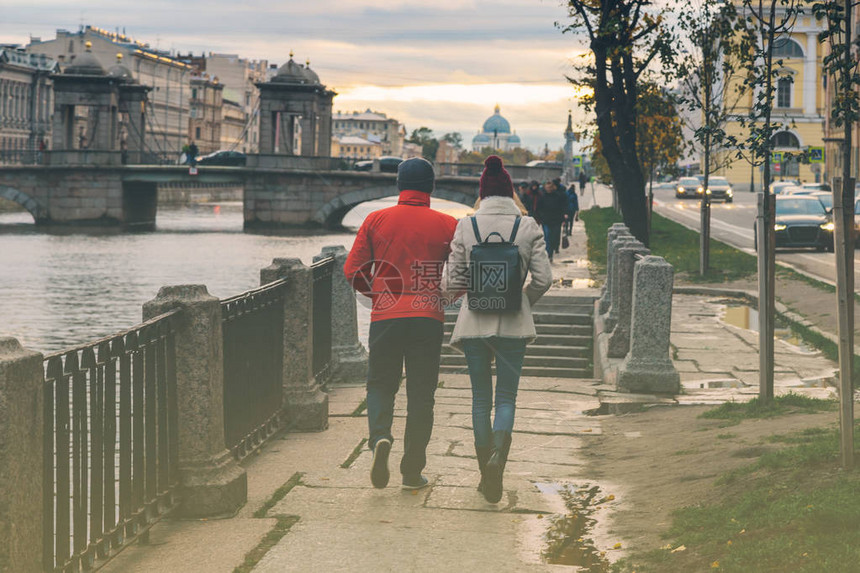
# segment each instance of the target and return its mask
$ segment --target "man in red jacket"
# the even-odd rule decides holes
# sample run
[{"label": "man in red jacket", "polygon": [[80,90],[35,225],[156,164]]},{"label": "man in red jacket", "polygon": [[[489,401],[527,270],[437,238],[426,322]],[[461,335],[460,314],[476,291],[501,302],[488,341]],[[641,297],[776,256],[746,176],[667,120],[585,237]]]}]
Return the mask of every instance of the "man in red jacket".
[{"label": "man in red jacket", "polygon": [[435,390],[437,386],[443,333],[444,309],[441,298],[441,276],[456,226],[455,218],[430,209],[430,195],[434,189],[435,177],[432,165],[422,158],[413,158],[400,163],[396,181],[400,192],[398,205],[370,213],[362,224],[344,266],[346,276],[356,290],[372,299],[367,388],[367,406],[369,430],[369,447],[374,451],[371,472],[373,487],[384,488],[389,481],[388,458],[393,440],[391,430],[395,397],[399,389],[404,363],[406,368],[407,414],[403,455],[400,465],[403,489],[420,489],[429,483],[421,473],[426,464],[426,448],[432,432]]}]

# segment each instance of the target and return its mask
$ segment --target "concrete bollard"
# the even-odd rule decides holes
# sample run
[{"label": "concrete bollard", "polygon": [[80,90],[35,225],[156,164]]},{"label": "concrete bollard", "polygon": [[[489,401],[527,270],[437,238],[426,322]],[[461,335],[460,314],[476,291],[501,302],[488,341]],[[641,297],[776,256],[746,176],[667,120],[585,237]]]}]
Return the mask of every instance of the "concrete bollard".
[{"label": "concrete bollard", "polygon": [[43,536],[43,397],[43,358],[41,354],[24,349],[15,338],[0,338],[0,571],[35,573],[42,572]]},{"label": "concrete bollard", "polygon": [[335,257],[334,273],[332,279],[332,349],[333,370],[332,382],[348,383],[353,382],[365,382],[368,365],[368,355],[366,350],[358,340],[358,332],[356,302],[356,294],[346,278],[343,271],[348,252],[342,245],[323,247],[321,254],[314,257],[314,263],[331,255]]},{"label": "concrete bollard", "polygon": [[606,279],[601,289],[601,293],[598,310],[599,314],[603,314],[607,313],[611,305],[612,272],[614,253],[613,242],[619,235],[632,236],[624,223],[614,223],[609,229],[607,233],[607,249],[606,254],[607,258]]},{"label": "concrete bollard", "polygon": [[616,253],[615,262],[615,278],[614,289],[616,293],[617,306],[613,306],[617,311],[617,321],[608,341],[608,357],[613,358],[623,358],[628,352],[630,345],[631,314],[634,276],[634,268],[637,256],[650,254],[650,251],[637,241],[622,244]]},{"label": "concrete bollard", "polygon": [[284,278],[290,280],[285,301],[283,379],[285,409],[291,428],[300,431],[319,431],[328,428],[329,398],[314,378],[313,365],[313,271],[296,258],[276,258],[270,266],[261,270],[261,283],[265,284]]},{"label": "concrete bollard", "polygon": [[611,332],[615,327],[619,318],[620,299],[619,278],[619,252],[622,248],[633,245],[645,248],[642,244],[632,236],[620,234],[616,237],[612,244],[612,271],[611,269],[612,283],[610,293],[610,306],[607,312],[603,317],[603,332]]},{"label": "concrete bollard", "polygon": [[202,517],[235,513],[247,500],[247,480],[245,470],[239,466],[225,446],[223,396],[223,348],[222,317],[219,299],[210,295],[204,285],[163,286],[155,298],[143,305],[143,319],[147,320],[176,308],[182,308],[175,327],[176,354],[176,385],[178,416],[178,460],[181,496],[181,514],[190,517]]},{"label": "concrete bollard", "polygon": [[647,256],[635,264],[633,292],[630,352],[619,367],[616,380],[618,388],[632,392],[678,393],[680,389],[680,378],[670,357],[670,341],[672,298],[674,268],[661,257]]}]

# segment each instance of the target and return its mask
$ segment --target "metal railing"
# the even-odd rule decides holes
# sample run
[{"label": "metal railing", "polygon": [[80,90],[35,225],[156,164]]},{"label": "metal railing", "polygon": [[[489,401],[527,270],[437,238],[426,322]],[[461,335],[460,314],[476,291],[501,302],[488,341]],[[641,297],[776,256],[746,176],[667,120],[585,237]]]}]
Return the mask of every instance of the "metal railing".
[{"label": "metal railing", "polygon": [[335,260],[332,255],[316,262],[311,266],[313,286],[312,290],[313,302],[313,357],[312,361],[314,378],[321,385],[325,385],[332,376],[332,280]]},{"label": "metal railing", "polygon": [[280,280],[222,301],[223,356],[224,366],[224,414],[225,444],[239,460],[252,451],[283,424],[282,406],[283,402],[284,309],[287,281]]},{"label": "metal railing", "polygon": [[108,557],[111,551],[147,534],[151,525],[176,507],[178,445],[174,331],[173,318],[179,311],[171,311],[117,334],[45,358],[44,409],[44,452],[43,561],[46,571],[73,571],[92,568],[99,558]]}]

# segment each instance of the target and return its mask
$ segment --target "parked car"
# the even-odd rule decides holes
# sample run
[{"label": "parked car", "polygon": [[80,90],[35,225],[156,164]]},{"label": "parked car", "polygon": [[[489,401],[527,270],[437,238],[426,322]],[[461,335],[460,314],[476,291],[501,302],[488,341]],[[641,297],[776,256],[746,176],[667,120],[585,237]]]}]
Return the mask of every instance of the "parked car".
[{"label": "parked car", "polygon": [[[381,172],[396,173],[399,165],[403,160],[403,158],[391,156],[383,156],[378,158],[379,164],[379,169]],[[372,171],[373,169],[374,160],[359,161],[354,165],[353,169],[357,171]]]},{"label": "parked car", "polygon": [[790,195],[796,196],[805,195],[810,195],[816,192],[816,190],[795,185],[787,186],[781,188],[781,195],[787,196]]},{"label": "parked car", "polygon": [[676,189],[676,198],[695,197],[700,195],[703,191],[702,183],[695,177],[683,177],[679,179]]},{"label": "parked car", "polygon": [[833,197],[830,192],[822,191],[817,191],[809,194],[809,195],[817,198],[825,208],[828,213],[832,213],[833,207]]},{"label": "parked car", "polygon": [[785,180],[781,181],[772,182],[769,187],[771,193],[776,194],[780,194],[784,193],[784,189],[791,187],[800,186],[800,182],[795,180]]},{"label": "parked car", "polygon": [[[829,213],[816,197],[807,195],[781,196],[775,197],[775,220],[774,227],[776,248],[815,248],[822,251],[826,250],[833,251],[833,232],[834,226]],[[754,245],[757,250],[757,238],[756,227],[754,224]]]},{"label": "parked car", "polygon": [[829,184],[822,182],[818,183],[802,183],[800,186],[806,189],[810,189],[814,191],[831,191],[831,188]]},{"label": "parked car", "polygon": [[196,164],[201,165],[238,166],[245,166],[247,161],[247,157],[245,153],[231,150],[220,150],[198,158]]},{"label": "parked car", "polygon": [[722,200],[727,203],[733,203],[733,189],[725,177],[717,176],[710,176],[708,182],[708,189],[705,191],[710,195],[712,200]]}]

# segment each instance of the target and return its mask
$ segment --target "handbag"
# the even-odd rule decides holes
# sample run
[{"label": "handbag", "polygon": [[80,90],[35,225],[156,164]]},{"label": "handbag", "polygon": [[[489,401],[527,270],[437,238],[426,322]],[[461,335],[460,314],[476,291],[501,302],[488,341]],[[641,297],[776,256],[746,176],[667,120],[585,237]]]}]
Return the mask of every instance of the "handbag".
[{"label": "handbag", "polygon": [[562,237],[562,248],[566,249],[569,248],[570,244],[567,234]]},{"label": "handbag", "polygon": [[[471,249],[469,266],[470,278],[467,290],[467,305],[470,310],[491,312],[508,311],[517,311],[521,309],[523,279],[518,245],[514,244],[521,218],[517,216],[509,239],[505,240],[498,232],[492,232],[485,239],[481,238],[476,217],[472,216],[471,221],[477,243]],[[495,235],[499,241],[489,240]]]}]

